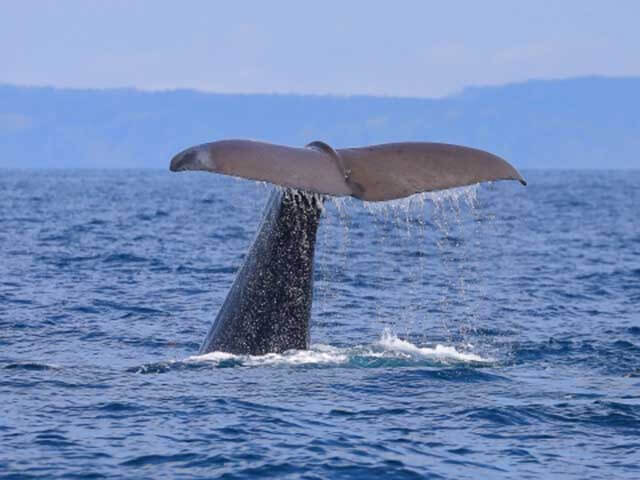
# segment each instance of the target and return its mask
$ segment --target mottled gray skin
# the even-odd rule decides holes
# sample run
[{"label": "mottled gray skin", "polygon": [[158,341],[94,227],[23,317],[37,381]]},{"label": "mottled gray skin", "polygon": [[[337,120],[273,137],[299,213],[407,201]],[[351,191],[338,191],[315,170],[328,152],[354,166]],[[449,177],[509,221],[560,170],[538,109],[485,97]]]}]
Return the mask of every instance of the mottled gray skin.
[{"label": "mottled gray skin", "polygon": [[267,205],[261,227],[216,319],[202,345],[200,355],[217,350],[237,354],[262,355],[268,353],[279,353],[292,349],[308,349],[310,340],[309,327],[312,301],[314,249],[318,224],[322,210],[322,201],[320,196],[289,189],[278,188],[272,193]]}]

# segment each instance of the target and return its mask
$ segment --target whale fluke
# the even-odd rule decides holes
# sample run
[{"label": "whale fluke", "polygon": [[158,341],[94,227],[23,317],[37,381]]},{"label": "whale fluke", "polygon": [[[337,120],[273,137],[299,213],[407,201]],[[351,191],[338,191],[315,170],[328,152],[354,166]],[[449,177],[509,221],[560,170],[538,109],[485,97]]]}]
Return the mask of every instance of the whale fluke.
[{"label": "whale fluke", "polygon": [[309,325],[313,288],[313,261],[316,234],[325,195],[342,196],[350,195],[366,201],[381,201],[404,197],[415,193],[438,190],[486,181],[510,179],[526,184],[515,168],[501,158],[487,152],[466,147],[437,143],[397,143],[335,150],[324,142],[314,141],[303,149],[245,140],[223,140],[190,148],[176,155],[171,161],[171,171],[202,170],[269,182],[286,188],[274,190],[267,205],[262,225],[221,309],[200,350],[202,354],[215,351],[254,355],[309,348]]},{"label": "whale fluke", "polygon": [[179,153],[172,159],[170,169],[174,171],[191,170],[202,170],[268,182],[285,187],[334,196],[350,196],[369,201],[381,201],[399,198],[422,192],[440,190],[487,181],[502,180],[516,180],[527,184],[517,170],[502,158],[479,149],[441,143],[419,142],[393,143],[355,148],[334,149],[320,141],[311,142],[305,149],[246,140],[223,140],[192,147]]},{"label": "whale fluke", "polygon": [[344,175],[336,160],[319,148],[298,148],[246,140],[222,140],[189,148],[178,154],[171,160],[170,171],[202,170],[256,180],[266,181],[278,185],[312,192],[338,196],[350,195],[351,191],[345,181]]},{"label": "whale fluke", "polygon": [[502,158],[487,152],[472,148],[441,143],[412,142],[377,145],[357,148],[338,149],[338,152],[348,173],[347,181],[352,191],[352,196],[369,201],[382,201],[405,197],[416,193],[434,191],[489,181],[502,180],[517,180],[526,185],[525,181],[515,168]]}]

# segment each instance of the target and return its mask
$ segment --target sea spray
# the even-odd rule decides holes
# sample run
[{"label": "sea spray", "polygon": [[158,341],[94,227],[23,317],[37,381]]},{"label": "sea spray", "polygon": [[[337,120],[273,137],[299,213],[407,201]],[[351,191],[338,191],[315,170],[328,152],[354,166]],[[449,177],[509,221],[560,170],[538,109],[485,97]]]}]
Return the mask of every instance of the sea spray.
[{"label": "sea spray", "polygon": [[[473,333],[479,305],[468,300],[467,290],[481,288],[486,283],[473,264],[473,243],[482,225],[476,219],[478,210],[478,186],[474,185],[436,192],[419,193],[406,198],[383,202],[354,202],[347,198],[331,198],[320,227],[321,233],[316,264],[322,281],[318,283],[318,312],[336,311],[333,306],[338,305],[345,323],[350,322],[344,308],[345,298],[337,292],[350,293],[341,284],[341,279],[353,284],[352,272],[357,271],[367,285],[360,285],[360,290],[351,297],[368,307],[377,330],[388,326],[405,335],[418,331],[425,339],[439,323],[449,340]],[[364,249],[387,252],[362,263]],[[393,300],[397,305],[392,309],[386,295],[392,291],[399,292]],[[379,272],[394,272],[394,277],[384,276]],[[447,317],[459,319],[453,324],[449,324]],[[366,230],[373,231],[365,238],[361,238]],[[452,310],[456,310],[455,315],[448,315]],[[362,225],[369,222],[373,228]]]},{"label": "sea spray", "polygon": [[[386,360],[388,366],[402,366],[464,364],[485,364],[494,363],[493,359],[470,352],[461,350],[455,346],[438,344],[421,346],[399,337],[387,328],[382,331],[378,340],[371,344],[349,347],[338,347],[322,344],[313,345],[310,350],[293,350],[282,353],[271,353],[257,356],[247,355],[236,355],[224,352],[213,352],[202,355],[191,356],[185,359],[182,363],[204,363],[222,367],[237,366],[253,367],[266,366],[326,366],[337,365],[353,367],[362,367],[371,366],[371,360],[384,360],[375,362],[375,366],[384,366]],[[173,362],[168,362],[176,368],[181,367]]]}]

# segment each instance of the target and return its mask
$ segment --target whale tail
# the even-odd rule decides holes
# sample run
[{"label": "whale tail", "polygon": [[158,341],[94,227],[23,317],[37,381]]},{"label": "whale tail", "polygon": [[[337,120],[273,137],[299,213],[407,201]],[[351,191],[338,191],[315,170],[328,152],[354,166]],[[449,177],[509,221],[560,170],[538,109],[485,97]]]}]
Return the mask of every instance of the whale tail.
[{"label": "whale tail", "polygon": [[243,140],[224,140],[190,148],[176,155],[171,162],[171,171],[202,170],[270,182],[283,187],[272,192],[261,227],[229,292],[200,350],[201,355],[216,350],[239,354],[261,355],[266,353],[308,348],[313,285],[313,260],[316,235],[321,213],[322,195],[351,196],[369,201],[389,200],[427,191],[439,190],[493,180],[512,179],[526,184],[516,169],[499,157],[476,149],[437,143],[399,143],[335,150],[323,142],[312,142],[303,149]]},{"label": "whale tail", "polygon": [[303,149],[247,140],[222,140],[189,148],[176,155],[171,161],[170,171],[201,170],[268,182],[285,187],[334,196],[351,196],[368,201],[382,201],[405,197],[416,193],[440,190],[488,181],[503,180],[516,180],[526,185],[525,181],[516,169],[505,160],[488,152],[472,148],[441,143],[419,142],[392,143],[355,148],[334,149],[322,141],[313,141]]}]

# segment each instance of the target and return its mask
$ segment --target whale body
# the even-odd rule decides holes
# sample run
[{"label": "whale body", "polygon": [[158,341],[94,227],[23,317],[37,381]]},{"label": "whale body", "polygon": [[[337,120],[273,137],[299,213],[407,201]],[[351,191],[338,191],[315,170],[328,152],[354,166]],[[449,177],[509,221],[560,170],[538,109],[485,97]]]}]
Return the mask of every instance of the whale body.
[{"label": "whale body", "polygon": [[350,196],[369,201],[382,201],[405,197],[420,192],[432,191],[496,180],[516,180],[526,185],[525,179],[503,158],[481,150],[449,144],[422,142],[395,143],[356,148],[334,149],[325,143],[316,140],[302,149],[246,140],[222,140],[189,148],[172,157],[170,171],[201,170],[270,182],[276,185],[268,201],[260,229],[200,350],[200,354],[218,351],[240,354],[259,355],[309,347],[309,329],[313,290],[313,262],[317,230],[325,196]]}]

